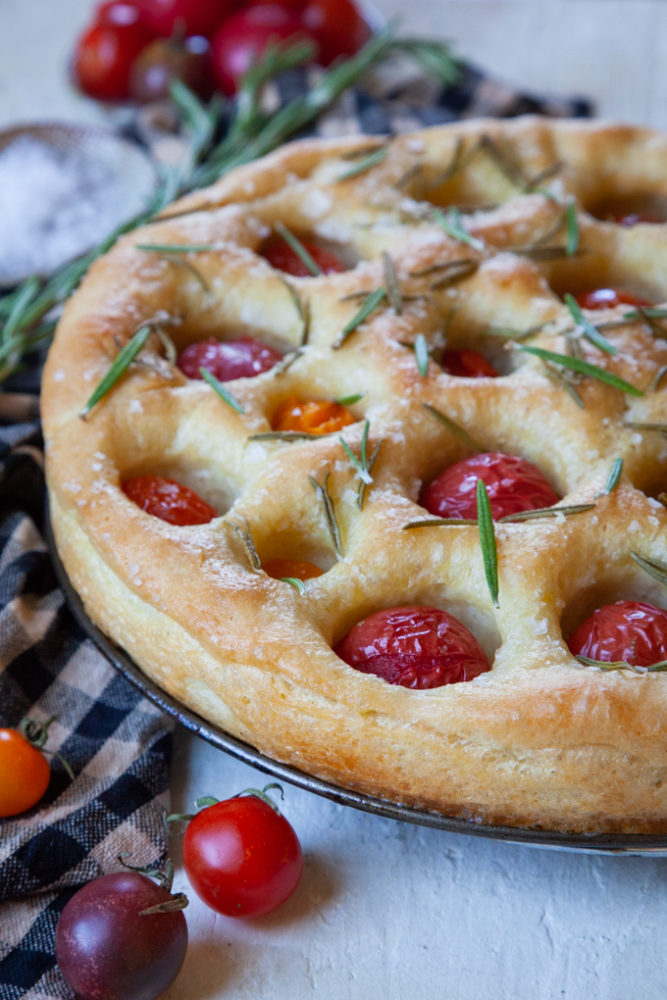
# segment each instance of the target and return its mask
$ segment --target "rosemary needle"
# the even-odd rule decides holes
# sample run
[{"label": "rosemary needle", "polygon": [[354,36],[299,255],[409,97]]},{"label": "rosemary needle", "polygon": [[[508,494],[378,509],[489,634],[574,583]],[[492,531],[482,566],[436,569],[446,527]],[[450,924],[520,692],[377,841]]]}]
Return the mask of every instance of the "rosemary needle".
[{"label": "rosemary needle", "polygon": [[225,403],[237,413],[242,414],[245,412],[242,406],[233,396],[229,391],[210,371],[203,367],[200,367],[199,372],[203,380],[209,384],[209,385]]},{"label": "rosemary needle", "polygon": [[597,328],[587,319],[577,301],[571,293],[565,293],[564,298],[565,303],[575,323],[580,329],[585,337],[600,350],[613,356],[618,353],[617,348],[609,342]]},{"label": "rosemary needle", "polygon": [[294,252],[312,276],[319,276],[323,273],[310,253],[301,241],[281,222],[277,222],[274,227],[276,231]]},{"label": "rosemary needle", "polygon": [[547,350],[518,343],[517,349],[534,355],[545,361],[570,369],[580,374],[589,376],[631,395],[640,397],[644,395],[643,391],[610,372],[583,360]]},{"label": "rosemary needle", "polygon": [[380,147],[369,154],[349,168],[335,179],[338,181],[343,181],[354,178],[371,169],[386,159],[388,152],[387,147]]},{"label": "rosemary needle", "polygon": [[107,394],[126,371],[146,343],[153,329],[152,325],[146,325],[139,328],[132,337],[124,346],[117,355],[106,374],[99,383],[89,398],[80,416],[84,420],[93,407]]},{"label": "rosemary needle", "polygon": [[485,574],[492,601],[495,607],[498,607],[498,597],[499,593],[498,580],[497,552],[495,535],[489,497],[483,480],[478,478],[476,488],[478,519],[478,529]]},{"label": "rosemary needle", "polygon": [[340,348],[348,338],[375,310],[380,305],[387,294],[384,287],[380,287],[367,295],[359,310],[343,329],[336,340],[332,345],[332,349],[336,350]]},{"label": "rosemary needle", "polygon": [[421,377],[426,377],[428,373],[429,359],[428,347],[426,339],[423,333],[419,333],[415,339],[414,348],[418,371]]}]

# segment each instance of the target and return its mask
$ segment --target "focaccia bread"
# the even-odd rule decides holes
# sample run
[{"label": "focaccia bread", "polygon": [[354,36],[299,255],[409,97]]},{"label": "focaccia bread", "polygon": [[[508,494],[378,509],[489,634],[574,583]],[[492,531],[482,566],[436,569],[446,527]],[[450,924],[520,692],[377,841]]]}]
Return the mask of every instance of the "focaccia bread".
[{"label": "focaccia bread", "polygon": [[[667,137],[637,127],[528,118],[441,127],[388,140],[370,137],[293,143],[171,206],[158,221],[123,237],[92,269],[64,311],[46,366],[42,394],[51,518],[60,556],[91,618],[172,696],[263,753],[344,787],[471,821],[568,831],[667,832],[667,676],[659,669],[588,663],[571,654],[566,640],[594,610],[622,599],[667,608],[667,372],[667,159]],[[447,610],[475,636],[491,667],[470,679],[420,690],[349,666],[335,650],[355,625],[378,611],[407,605]],[[489,534],[473,517],[436,518],[423,507],[424,488],[446,469],[477,452],[518,456],[538,467],[557,497],[558,514],[494,522],[495,561]],[[252,337],[277,353],[280,361],[259,374],[220,384],[184,374],[172,358],[190,344]],[[216,513],[206,524],[175,525],[144,511],[125,493],[124,483],[143,474],[166,476],[194,490]],[[275,415],[290,399],[343,401],[353,421],[329,434],[275,430]],[[335,273],[296,276],[266,249],[291,236],[344,265]],[[97,402],[90,398],[124,347],[142,329],[146,340],[134,360]],[[263,568],[275,560],[308,560],[324,572],[310,579],[278,579]],[[491,364],[493,374],[452,374],[446,352],[466,349]],[[631,298],[594,311],[578,304],[584,291],[619,288]]]}]

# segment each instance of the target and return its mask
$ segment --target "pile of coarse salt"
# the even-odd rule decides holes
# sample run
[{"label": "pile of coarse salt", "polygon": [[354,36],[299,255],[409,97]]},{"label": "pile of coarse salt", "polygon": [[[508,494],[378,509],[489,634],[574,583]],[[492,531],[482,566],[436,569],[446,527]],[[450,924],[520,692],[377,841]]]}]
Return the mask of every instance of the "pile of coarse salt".
[{"label": "pile of coarse salt", "polygon": [[128,198],[128,180],[102,158],[96,159],[88,147],[87,152],[74,146],[66,148],[54,147],[34,136],[24,134],[0,150],[0,284],[9,285],[33,274],[46,275],[103,240],[117,225],[131,217],[138,209],[136,199]]}]

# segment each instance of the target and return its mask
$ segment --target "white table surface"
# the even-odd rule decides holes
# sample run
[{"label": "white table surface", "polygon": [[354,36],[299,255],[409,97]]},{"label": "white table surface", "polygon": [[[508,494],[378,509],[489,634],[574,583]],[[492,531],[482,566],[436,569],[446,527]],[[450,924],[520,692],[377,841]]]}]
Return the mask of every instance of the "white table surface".
[{"label": "white table surface", "polygon": [[[251,923],[218,916],[193,899],[187,914],[191,940],[185,968],[166,996],[169,1000],[351,1000],[444,998],[448,1000],[594,1000],[662,1000],[667,992],[667,951],[665,947],[667,863],[661,859],[588,855],[558,852],[445,833],[365,814],[287,785],[284,809],[301,838],[306,858],[302,884],[280,911]],[[512,82],[537,91],[592,96],[601,115],[667,128],[667,2],[663,0],[375,0],[375,6],[386,16],[401,14],[406,30],[451,38],[460,54]],[[65,70],[72,41],[93,5],[87,0],[0,0],[0,125],[47,119],[97,121],[101,111],[67,87]],[[172,809],[187,812],[198,795],[224,796],[267,782],[265,776],[178,729],[172,787]],[[177,872],[176,888],[187,888],[184,874]]]}]

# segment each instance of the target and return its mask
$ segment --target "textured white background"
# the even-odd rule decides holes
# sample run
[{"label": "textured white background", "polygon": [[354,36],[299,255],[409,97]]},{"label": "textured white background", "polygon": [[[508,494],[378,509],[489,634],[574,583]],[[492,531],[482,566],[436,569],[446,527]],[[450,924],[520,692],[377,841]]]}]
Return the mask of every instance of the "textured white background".
[{"label": "textured white background", "polygon": [[[666,994],[667,862],[656,859],[590,856],[541,850],[448,834],[369,816],[287,786],[285,810],[302,840],[307,861],[298,893],[277,913],[250,924],[217,917],[194,900],[187,914],[192,940],[184,970],[167,995],[168,1000],[360,1000],[431,1000],[631,1000],[663,1000]],[[667,3],[662,0],[375,0],[375,7],[388,16],[401,13],[406,30],[452,38],[460,55],[522,87],[559,94],[580,93],[594,98],[602,115],[667,128]],[[49,119],[99,120],[100,109],[70,91],[64,74],[72,41],[92,6],[88,0],[0,0],[0,124]],[[196,795],[224,795],[265,783],[265,777],[182,732],[177,735],[177,756],[173,784],[173,809],[190,809]],[[179,873],[177,888],[187,887]]]}]

